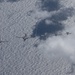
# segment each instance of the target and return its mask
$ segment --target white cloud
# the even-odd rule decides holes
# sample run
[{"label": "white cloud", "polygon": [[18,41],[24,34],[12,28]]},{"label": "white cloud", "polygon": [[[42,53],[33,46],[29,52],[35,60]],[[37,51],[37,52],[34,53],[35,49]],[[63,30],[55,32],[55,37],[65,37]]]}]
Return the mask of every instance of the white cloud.
[{"label": "white cloud", "polygon": [[75,0],[67,0],[69,1],[65,0],[60,0],[61,5],[63,5],[65,7],[74,7],[75,9]]},{"label": "white cloud", "polygon": [[[49,37],[45,42],[40,44],[39,47],[39,49],[41,49],[45,51],[46,53],[46,51],[49,52],[55,52],[59,54],[57,55],[63,54],[64,55],[65,54],[71,61],[75,63],[75,30],[74,32],[75,28],[75,27],[74,23],[75,24],[74,20],[74,16],[70,18],[63,22],[63,24],[65,27],[65,29],[62,33],[62,35]],[[68,35],[67,36],[66,31],[70,32],[72,33]]]},{"label": "white cloud", "polygon": [[[38,46],[39,49],[42,50],[43,50],[47,53],[54,52],[58,53],[58,55],[62,54],[67,56],[65,57],[68,57],[71,61],[75,63],[75,16],[74,15],[72,16],[68,17],[68,19],[60,22],[62,22],[62,23],[65,27],[64,31],[60,32],[62,33],[62,35],[56,36],[51,36],[45,41]],[[75,5],[75,1],[68,0],[70,1],[64,0],[60,0],[60,3],[62,6],[59,10],[55,11],[57,10],[50,12],[46,11],[42,11],[38,9],[37,8],[35,15],[34,13],[34,17],[37,17],[39,20],[39,18],[43,19],[49,17],[50,17],[55,14],[60,12],[64,9],[71,8],[72,7],[73,9]],[[52,23],[52,21],[50,21],[46,20],[46,23]],[[72,34],[67,35],[66,32],[70,32]],[[74,12],[72,13],[74,14]]]}]

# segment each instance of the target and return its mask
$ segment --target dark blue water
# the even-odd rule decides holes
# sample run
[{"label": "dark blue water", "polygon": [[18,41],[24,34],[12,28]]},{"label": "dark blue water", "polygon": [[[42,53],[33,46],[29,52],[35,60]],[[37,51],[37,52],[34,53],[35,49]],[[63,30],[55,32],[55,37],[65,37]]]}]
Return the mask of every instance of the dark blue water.
[{"label": "dark blue water", "polygon": [[60,9],[60,7],[59,0],[41,0],[41,6],[42,10],[51,11],[52,11]]}]

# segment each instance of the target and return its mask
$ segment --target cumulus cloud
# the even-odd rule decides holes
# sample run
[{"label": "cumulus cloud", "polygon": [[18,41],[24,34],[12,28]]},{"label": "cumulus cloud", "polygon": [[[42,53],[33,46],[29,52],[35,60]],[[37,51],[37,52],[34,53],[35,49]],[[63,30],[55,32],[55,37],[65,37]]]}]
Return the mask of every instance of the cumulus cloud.
[{"label": "cumulus cloud", "polygon": [[[54,22],[52,21],[57,22],[59,22],[61,19],[61,22],[64,27],[63,31],[60,30],[60,32],[63,34],[59,35],[55,36],[55,35],[49,37],[45,40],[44,41],[43,43],[39,43],[41,44],[37,47],[41,50],[45,50],[44,51],[51,54],[53,52],[57,53],[59,55],[63,55],[67,57],[74,63],[75,63],[75,31],[74,33],[75,27],[75,19],[74,12],[70,12],[73,10],[74,11],[73,7],[74,8],[72,5],[67,5],[64,3],[69,3],[70,1],[70,0],[66,2],[66,0],[62,1],[60,1],[60,4],[64,6],[60,8],[61,9],[51,11],[47,11],[45,10],[37,13],[39,17],[44,17],[45,18],[49,17],[50,19],[45,21],[47,22],[45,23],[48,23],[48,25],[52,23]],[[72,0],[71,3],[72,4],[74,4]],[[72,10],[69,10],[69,8],[72,8]],[[51,16],[55,16],[53,17]],[[54,18],[52,19],[50,18]],[[63,11],[65,12],[62,12]]]},{"label": "cumulus cloud", "polygon": [[[67,56],[71,61],[75,63],[75,31],[74,33],[75,28],[74,23],[75,25],[74,20],[74,16],[69,19],[63,22],[64,24],[65,26],[66,24],[64,31],[62,31],[62,35],[55,36],[51,36],[46,40],[45,40],[43,44],[42,42],[39,46],[39,47],[41,50],[45,50],[46,53],[46,51],[49,52],[54,52],[58,53],[58,55],[62,54]],[[67,35],[66,33],[67,31],[71,33],[72,34]]]}]

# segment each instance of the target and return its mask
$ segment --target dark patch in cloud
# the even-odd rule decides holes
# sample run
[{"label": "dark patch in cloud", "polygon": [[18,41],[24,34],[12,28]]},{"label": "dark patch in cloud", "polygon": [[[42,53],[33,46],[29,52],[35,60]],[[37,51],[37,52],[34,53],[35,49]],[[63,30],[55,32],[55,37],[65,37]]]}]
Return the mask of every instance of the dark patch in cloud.
[{"label": "dark patch in cloud", "polygon": [[51,20],[56,21],[60,21],[67,20],[69,16],[72,16],[73,10],[73,8],[69,8],[65,9],[54,15],[50,18]]},{"label": "dark patch in cloud", "polygon": [[60,9],[60,7],[59,0],[41,0],[41,6],[42,10],[45,10],[51,12],[49,11],[54,11]]},{"label": "dark patch in cloud", "polygon": [[[60,31],[64,30],[64,25],[61,25],[63,24],[59,21],[63,21],[69,19],[67,18],[73,15],[73,10],[75,9],[71,8],[67,8],[65,9],[64,9],[59,12],[55,14],[51,17],[49,17],[40,21],[41,22],[37,22],[33,31],[33,35],[32,33],[31,37],[36,37],[37,35],[40,39],[44,39],[45,40],[49,35],[53,34],[57,36],[59,34],[56,34]],[[47,25],[46,20],[49,20],[53,23],[48,24]]]},{"label": "dark patch in cloud", "polygon": [[7,0],[7,2],[16,2],[21,0]]},{"label": "dark patch in cloud", "polygon": [[4,0],[0,0],[0,4],[2,2],[4,2]]},{"label": "dark patch in cloud", "polygon": [[64,29],[63,25],[62,24],[58,22],[54,22],[50,24],[47,25],[45,21],[47,20],[45,19],[43,20],[42,20],[36,24],[35,29],[33,31],[33,35],[32,33],[31,37],[36,37],[37,36],[41,38],[39,39],[46,39],[50,33],[51,36],[51,34],[55,34],[59,31]]},{"label": "dark patch in cloud", "polygon": [[[19,0],[6,0],[6,2],[17,2],[21,0]],[[0,3],[5,2],[5,0],[0,0]]]},{"label": "dark patch in cloud", "polygon": [[34,12],[35,11],[31,10],[27,12],[27,16],[31,16],[32,12],[33,14]]},{"label": "dark patch in cloud", "polygon": [[75,64],[72,63],[71,67],[68,68],[70,68],[69,72],[65,73],[68,74],[73,74],[74,72]]},{"label": "dark patch in cloud", "polygon": [[34,44],[34,47],[38,47],[38,44]]}]

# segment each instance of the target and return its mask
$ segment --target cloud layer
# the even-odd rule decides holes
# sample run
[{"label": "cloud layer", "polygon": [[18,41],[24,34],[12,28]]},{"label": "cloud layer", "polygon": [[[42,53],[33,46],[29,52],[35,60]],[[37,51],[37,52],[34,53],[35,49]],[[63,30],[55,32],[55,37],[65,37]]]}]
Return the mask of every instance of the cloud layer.
[{"label": "cloud layer", "polygon": [[[55,52],[59,54],[57,55],[61,55],[62,54],[69,58],[74,64],[75,62],[75,31],[74,33],[75,29],[75,25],[74,27],[75,23],[74,20],[75,20],[74,16],[70,18],[69,18],[63,22],[63,23],[65,27],[65,28],[61,33],[61,35],[54,36],[54,35],[47,38],[49,39],[45,40],[45,42],[40,44],[39,47],[41,50],[44,50],[48,52]],[[69,34],[65,33],[68,32],[69,32]]]},{"label": "cloud layer", "polygon": [[[54,10],[48,9],[45,8],[50,8],[44,5],[43,6],[42,8],[45,10],[41,10],[44,12],[43,13],[41,12],[39,10],[39,14],[37,14],[35,15],[38,16],[39,15],[39,18],[43,19],[38,23],[35,25],[39,28],[35,28],[34,31],[34,33],[36,29],[37,31],[38,32],[39,31],[40,33],[40,35],[39,34],[39,33],[36,35],[39,36],[40,36],[45,34],[46,33],[41,34],[40,27],[40,23],[43,23],[41,25],[45,26],[44,25],[46,20],[46,22],[48,24],[45,24],[50,26],[54,24],[55,23],[62,24],[64,27],[63,32],[60,28],[60,33],[58,32],[56,36],[54,35],[50,36],[50,33],[49,36],[45,41],[44,39],[44,43],[42,43],[37,47],[41,50],[44,50],[46,52],[51,52],[49,53],[53,52],[58,54],[59,55],[63,55],[67,57],[74,63],[75,63],[75,31],[74,33],[75,27],[75,20],[74,16],[75,18],[74,13],[75,10],[73,6],[71,5],[68,6],[68,4],[66,7],[65,3],[66,3],[69,2],[67,3],[71,2],[69,1],[66,2],[66,0],[64,2],[62,1],[61,1],[58,3],[59,2],[55,2],[58,0],[52,0],[54,1],[50,0],[52,2],[58,4],[60,3],[60,6],[62,6],[62,7],[55,10],[54,8]],[[45,17],[43,14],[45,12],[48,12],[46,13],[48,14],[45,13]],[[70,4],[75,4],[73,2]],[[45,1],[46,0],[44,0],[43,5]],[[56,28],[57,30],[58,25]],[[41,14],[43,15],[41,16],[40,14]],[[52,29],[51,27],[50,31]],[[51,33],[54,34],[56,33]],[[46,3],[48,3],[47,1]],[[48,17],[48,21],[47,19]],[[61,35],[58,35],[59,34]]]}]

